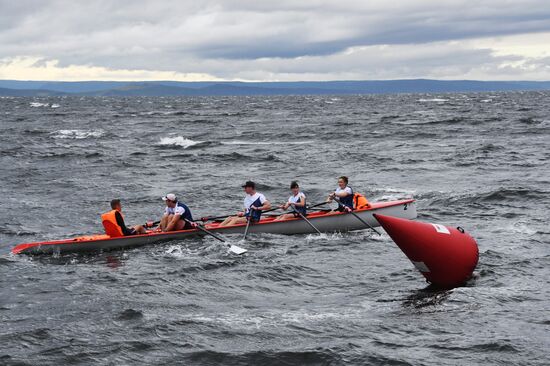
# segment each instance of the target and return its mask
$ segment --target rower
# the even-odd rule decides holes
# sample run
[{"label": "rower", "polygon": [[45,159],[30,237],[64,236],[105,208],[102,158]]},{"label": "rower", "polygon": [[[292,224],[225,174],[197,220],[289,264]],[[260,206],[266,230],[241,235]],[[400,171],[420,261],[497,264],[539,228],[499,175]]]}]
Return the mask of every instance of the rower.
[{"label": "rower", "polygon": [[338,186],[335,191],[328,196],[327,202],[332,202],[335,197],[336,197],[340,200],[341,204],[339,204],[337,211],[344,212],[342,211],[351,212],[353,209],[353,201],[354,193],[352,188],[348,186],[348,177],[344,176],[338,177]]},{"label": "rower", "polygon": [[165,213],[161,219],[159,228],[162,232],[185,230],[195,227],[192,223],[193,219],[191,212],[188,206],[181,202],[179,202],[175,194],[169,193],[161,199],[166,203]]},{"label": "rower", "polygon": [[125,224],[120,199],[113,199],[110,203],[112,210],[108,212],[101,215],[102,223],[104,227],[106,234],[111,237],[132,236],[130,235],[146,234],[146,229],[142,225],[138,225],[131,227],[127,227]]},{"label": "rower", "polygon": [[290,187],[292,194],[286,203],[280,206],[280,208],[286,210],[291,206],[295,212],[279,215],[274,221],[279,221],[294,218],[300,217],[299,213],[306,217],[306,197],[304,193],[300,191],[299,185],[296,181],[292,181]]},{"label": "rower", "polygon": [[261,217],[262,211],[271,209],[271,204],[262,193],[256,192],[256,187],[255,183],[251,181],[247,181],[242,187],[245,191],[246,195],[244,199],[244,212],[238,212],[236,216],[232,216],[225,219],[219,226],[225,226],[243,224],[247,222],[250,218],[252,224],[253,223],[259,222]]}]

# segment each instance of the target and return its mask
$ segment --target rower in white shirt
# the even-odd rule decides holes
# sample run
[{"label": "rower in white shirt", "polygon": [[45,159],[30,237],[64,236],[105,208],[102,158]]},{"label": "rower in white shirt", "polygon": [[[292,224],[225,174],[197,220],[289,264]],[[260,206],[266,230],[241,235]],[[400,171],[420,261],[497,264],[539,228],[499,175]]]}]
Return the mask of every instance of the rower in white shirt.
[{"label": "rower in white shirt", "polygon": [[256,187],[255,183],[251,181],[247,181],[242,187],[244,188],[246,195],[244,199],[244,211],[238,212],[236,216],[227,217],[219,226],[226,226],[242,224],[246,223],[250,219],[252,224],[253,223],[259,222],[261,217],[262,211],[268,210],[272,207],[270,203],[263,194],[256,192]]},{"label": "rower in white shirt", "polygon": [[342,204],[338,206],[338,211],[345,211],[349,212],[353,210],[354,206],[353,205],[353,201],[354,193],[352,188],[348,186],[348,177],[344,176],[338,177],[338,186],[335,191],[328,196],[327,201],[331,203],[336,196]]},{"label": "rower in white shirt", "polygon": [[284,220],[299,217],[301,216],[297,213],[299,212],[305,217],[307,212],[306,205],[306,197],[304,193],[300,191],[300,187],[296,181],[292,181],[290,187],[292,194],[286,203],[280,206],[280,208],[286,210],[292,208],[294,212],[289,213],[278,216],[275,220],[276,221]]},{"label": "rower in white shirt", "polygon": [[185,230],[193,228],[193,218],[190,210],[188,206],[178,200],[175,194],[170,193],[162,198],[166,205],[165,211],[160,221],[159,230],[164,232],[173,231]]}]

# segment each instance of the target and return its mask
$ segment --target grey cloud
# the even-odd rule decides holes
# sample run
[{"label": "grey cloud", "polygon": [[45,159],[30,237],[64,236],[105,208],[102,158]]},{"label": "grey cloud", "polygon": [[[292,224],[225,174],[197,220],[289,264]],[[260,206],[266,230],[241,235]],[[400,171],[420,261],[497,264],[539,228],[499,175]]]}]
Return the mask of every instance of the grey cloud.
[{"label": "grey cloud", "polygon": [[[343,67],[352,75],[356,60],[366,61],[357,57],[341,57],[342,52],[350,47],[380,45],[420,45],[441,41],[537,32],[550,31],[550,8],[545,0],[530,0],[519,2],[489,0],[474,2],[463,0],[433,1],[406,1],[390,3],[386,1],[280,1],[276,2],[254,1],[129,1],[26,1],[11,2],[0,0],[0,58],[29,55],[59,60],[61,65],[80,64],[129,69],[134,68],[187,72],[211,72],[218,76],[227,75],[227,65],[240,65],[241,71],[236,68],[233,75],[252,74],[276,74],[278,68],[295,68],[284,73],[309,72],[300,57],[323,65],[323,58],[344,64],[325,64],[325,72]],[[480,51],[470,50],[464,53],[465,63],[477,58]],[[443,57],[435,57],[432,53],[432,58],[424,57],[422,62],[446,62]],[[486,50],[482,57],[496,61]],[[429,48],[421,47],[426,56],[430,54]],[[413,66],[423,70],[423,65],[418,64]],[[217,69],[207,65],[218,65]]]},{"label": "grey cloud", "polygon": [[208,70],[220,70],[223,63],[225,73],[222,77],[233,75],[246,79],[261,79],[271,73],[283,79],[292,80],[298,76],[311,75],[307,78],[313,80],[318,79],[325,75],[330,75],[334,79],[380,79],[412,77],[423,77],[427,75],[436,75],[443,77],[450,74],[458,76],[482,65],[494,65],[508,58],[496,58],[491,55],[491,50],[476,50],[458,49],[451,45],[427,46],[423,47],[403,45],[392,47],[386,49],[368,48],[349,54],[345,53],[322,57],[314,56],[291,60],[283,59],[265,59],[252,64],[243,60],[224,61],[218,60],[212,60],[201,63],[200,68]]}]

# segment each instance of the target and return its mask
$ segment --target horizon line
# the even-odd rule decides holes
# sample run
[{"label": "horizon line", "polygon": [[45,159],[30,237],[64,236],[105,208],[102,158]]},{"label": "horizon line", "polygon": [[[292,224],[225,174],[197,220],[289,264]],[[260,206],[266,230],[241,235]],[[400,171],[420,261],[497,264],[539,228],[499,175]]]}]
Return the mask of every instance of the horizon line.
[{"label": "horizon line", "polygon": [[524,82],[539,83],[550,82],[550,80],[536,80],[514,79],[509,80],[487,79],[444,79],[419,77],[420,78],[407,78],[385,79],[338,79],[316,80],[297,80],[293,81],[285,80],[242,80],[238,79],[228,80],[204,80],[188,81],[164,79],[159,79],[149,80],[145,79],[125,80],[112,80],[106,79],[96,80],[92,79],[74,80],[51,80],[29,79],[0,79],[0,81],[29,82],[61,82],[65,83],[102,82],[132,83],[137,82],[163,82],[186,83],[311,83],[334,82],[376,82],[399,81],[424,81],[459,82]]}]

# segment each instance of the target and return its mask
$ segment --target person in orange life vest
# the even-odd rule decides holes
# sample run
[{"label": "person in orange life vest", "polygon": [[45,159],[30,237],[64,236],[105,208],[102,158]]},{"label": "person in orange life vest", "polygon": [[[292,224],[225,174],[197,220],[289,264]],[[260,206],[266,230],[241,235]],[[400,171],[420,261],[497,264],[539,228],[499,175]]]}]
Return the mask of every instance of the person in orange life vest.
[{"label": "person in orange life vest", "polygon": [[128,236],[141,234],[145,234],[146,232],[145,228],[141,225],[137,225],[132,227],[127,227],[124,221],[122,213],[121,201],[118,199],[113,199],[110,203],[112,210],[102,215],[102,220],[107,233],[109,235],[112,237],[123,236]]},{"label": "person in orange life vest", "polygon": [[178,201],[176,194],[170,193],[162,198],[166,205],[165,213],[161,219],[159,229],[164,232],[173,231],[185,230],[193,228],[197,225],[192,222],[193,218],[190,210],[188,206]]},{"label": "person in orange life vest", "polygon": [[327,202],[332,202],[335,197],[339,199],[341,203],[336,211],[341,211],[351,212],[353,209],[353,201],[354,193],[352,188],[348,186],[348,177],[344,176],[338,177],[338,186],[335,191],[330,194],[327,199]]},{"label": "person in orange life vest", "polygon": [[255,183],[251,181],[247,181],[242,187],[245,191],[246,194],[243,203],[244,211],[238,212],[236,216],[231,216],[225,219],[219,226],[223,227],[224,226],[234,225],[248,223],[246,222],[251,219],[251,223],[259,222],[261,217],[262,211],[268,210],[272,207],[270,203],[263,194],[256,192],[256,188]]},{"label": "person in orange life vest", "polygon": [[274,220],[277,221],[294,218],[301,217],[298,212],[305,216],[307,215],[306,206],[306,197],[304,193],[300,191],[300,187],[296,181],[292,181],[290,187],[292,194],[289,198],[287,202],[279,207],[285,210],[290,207],[295,211],[290,213],[280,215]]}]

